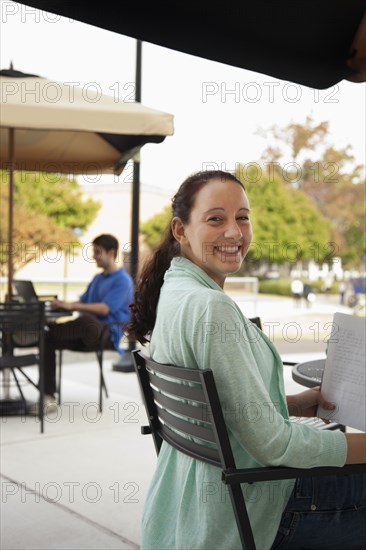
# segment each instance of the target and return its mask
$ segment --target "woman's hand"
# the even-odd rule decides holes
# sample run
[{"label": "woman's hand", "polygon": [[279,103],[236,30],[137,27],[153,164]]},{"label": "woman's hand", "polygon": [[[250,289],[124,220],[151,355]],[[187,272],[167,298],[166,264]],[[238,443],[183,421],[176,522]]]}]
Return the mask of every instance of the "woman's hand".
[{"label": "woman's hand", "polygon": [[[320,390],[320,387],[316,387],[295,395],[287,396],[287,403],[290,416],[307,417],[317,417],[317,411],[318,405],[330,411],[336,409],[336,405],[325,400]],[[329,424],[330,421],[326,419],[322,419]]]}]

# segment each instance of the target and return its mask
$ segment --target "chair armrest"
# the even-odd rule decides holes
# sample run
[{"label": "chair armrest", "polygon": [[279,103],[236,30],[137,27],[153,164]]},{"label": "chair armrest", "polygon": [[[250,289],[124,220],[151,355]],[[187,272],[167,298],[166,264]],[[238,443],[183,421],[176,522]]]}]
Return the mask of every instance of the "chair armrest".
[{"label": "chair armrest", "polygon": [[152,430],[150,426],[142,426],[141,429],[141,434],[144,435],[150,435],[152,434]]},{"label": "chair armrest", "polygon": [[230,469],[222,471],[222,480],[225,484],[242,483],[250,483],[262,481],[279,480],[310,477],[318,477],[330,475],[341,475],[359,473],[366,473],[366,464],[351,464],[340,467],[319,467],[306,469],[302,468],[272,467],[245,469]]}]

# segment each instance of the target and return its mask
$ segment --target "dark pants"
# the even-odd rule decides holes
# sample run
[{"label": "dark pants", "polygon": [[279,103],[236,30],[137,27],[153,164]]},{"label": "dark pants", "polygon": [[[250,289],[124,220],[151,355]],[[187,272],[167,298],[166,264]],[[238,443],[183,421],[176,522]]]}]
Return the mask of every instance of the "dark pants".
[{"label": "dark pants", "polygon": [[[45,390],[45,394],[53,396],[56,391],[56,350],[61,350],[66,349],[76,351],[89,351],[98,350],[102,342],[103,349],[114,349],[109,330],[105,324],[92,315],[84,314],[74,320],[67,322],[58,324],[54,323],[49,325],[45,338],[45,371],[44,376]],[[101,342],[102,331],[104,335]]]},{"label": "dark pants", "polygon": [[297,480],[294,490],[285,509],[277,535],[271,550],[365,550],[366,546],[366,473],[342,476],[331,476],[315,478],[306,478]]}]

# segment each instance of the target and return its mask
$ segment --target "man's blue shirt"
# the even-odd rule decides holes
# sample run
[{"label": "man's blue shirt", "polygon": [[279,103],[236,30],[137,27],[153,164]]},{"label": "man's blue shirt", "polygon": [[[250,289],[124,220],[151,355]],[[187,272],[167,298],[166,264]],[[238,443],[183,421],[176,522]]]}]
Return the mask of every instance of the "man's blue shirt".
[{"label": "man's blue shirt", "polygon": [[[105,303],[109,309],[108,315],[95,315],[98,319],[105,323],[117,322],[127,322],[130,318],[129,305],[133,300],[133,280],[123,267],[115,271],[107,274],[101,273],[95,276],[88,286],[86,290],[80,297],[80,301],[84,303]],[[110,328],[111,336],[114,346],[118,351],[123,331],[119,325],[112,325]]]}]

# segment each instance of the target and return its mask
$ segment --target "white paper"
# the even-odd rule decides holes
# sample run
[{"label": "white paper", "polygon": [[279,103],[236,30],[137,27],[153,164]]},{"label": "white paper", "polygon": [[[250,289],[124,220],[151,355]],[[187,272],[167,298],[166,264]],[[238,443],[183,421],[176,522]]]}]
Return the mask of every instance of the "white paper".
[{"label": "white paper", "polygon": [[331,411],[318,407],[317,417],[324,418],[366,432],[366,364],[365,347],[366,319],[350,315],[335,313],[333,321],[333,329],[329,339],[327,355],[321,389],[325,399],[337,405],[336,409]]}]

